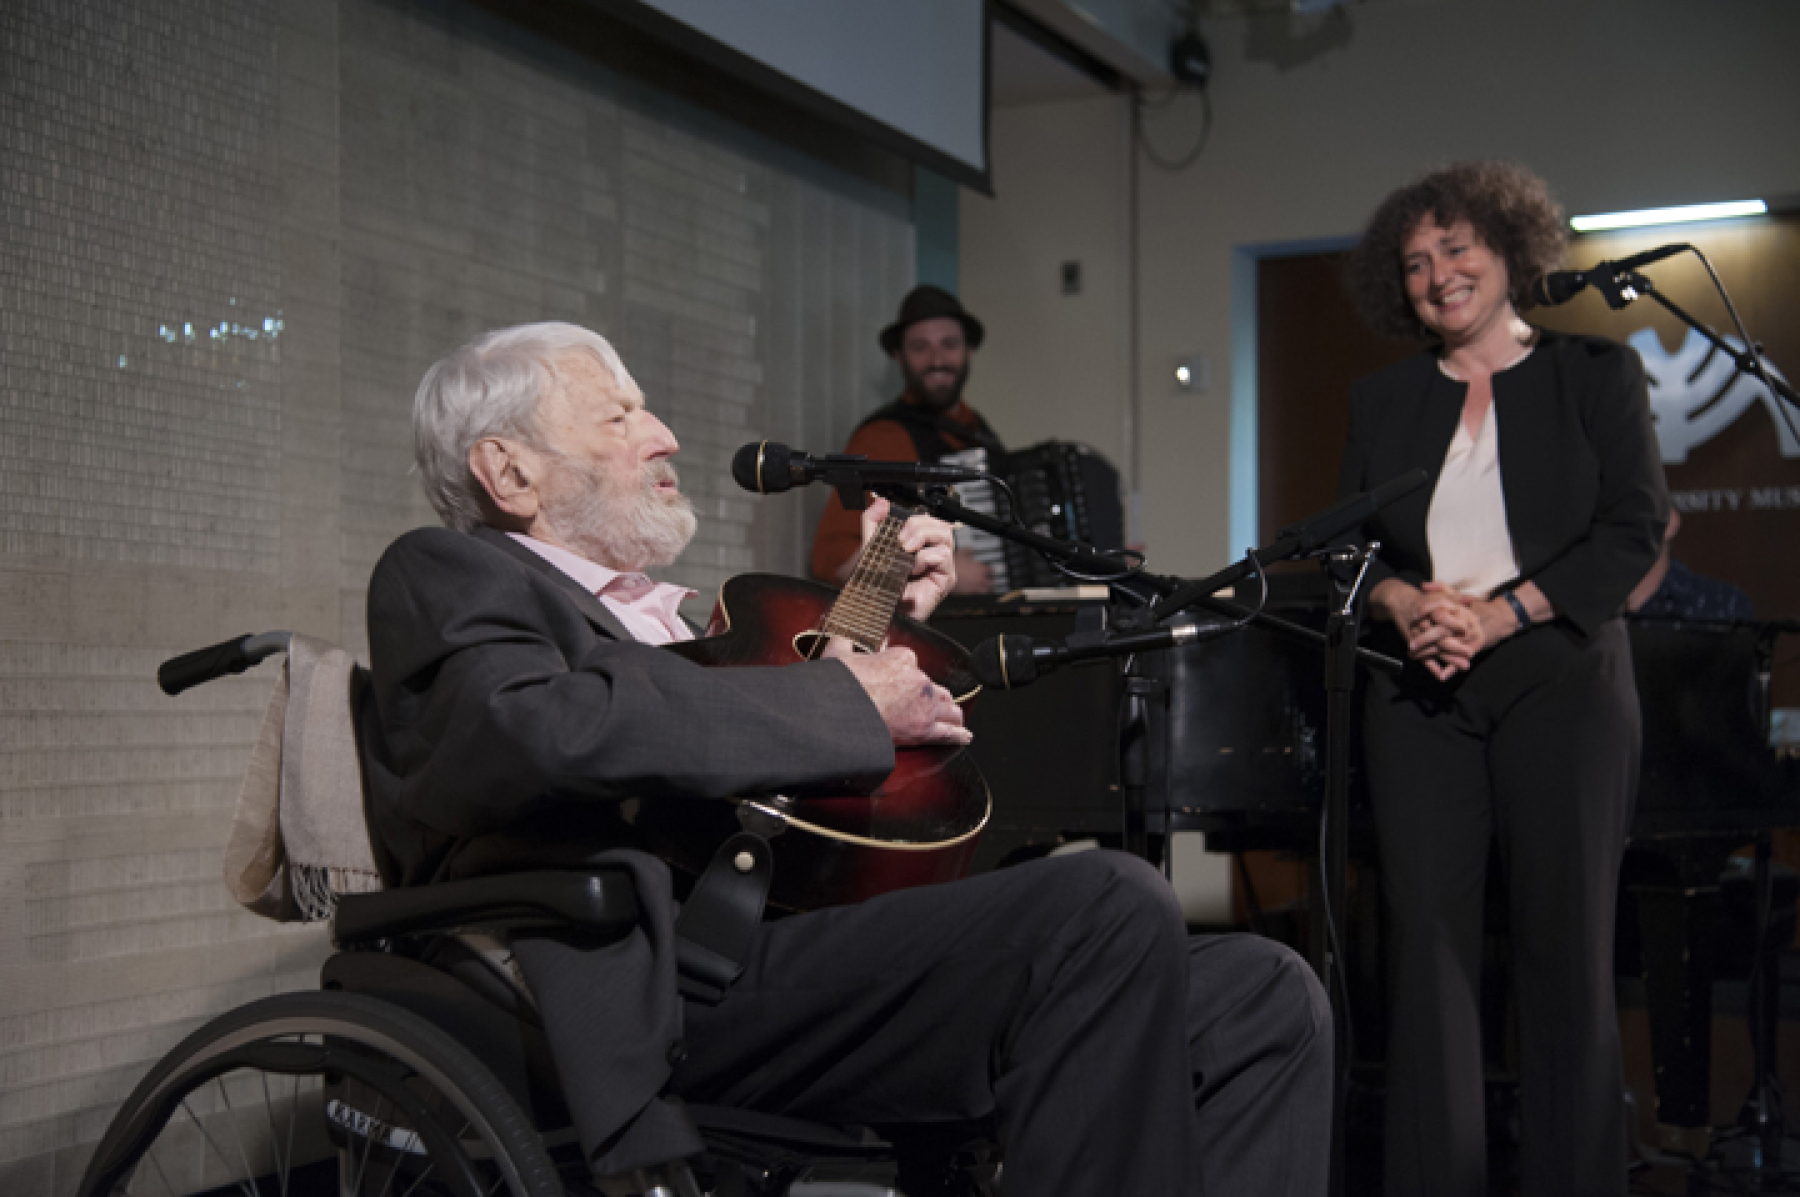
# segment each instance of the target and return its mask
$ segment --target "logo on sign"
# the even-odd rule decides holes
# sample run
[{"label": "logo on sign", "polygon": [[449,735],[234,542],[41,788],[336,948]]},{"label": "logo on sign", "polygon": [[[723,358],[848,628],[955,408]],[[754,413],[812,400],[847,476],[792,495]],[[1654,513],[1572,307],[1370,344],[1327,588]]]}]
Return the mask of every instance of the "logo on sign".
[{"label": "logo on sign", "polygon": [[[1648,378],[1649,396],[1664,464],[1684,463],[1692,449],[1714,437],[1759,402],[1767,407],[1777,431],[1781,456],[1788,458],[1800,457],[1800,445],[1777,409],[1780,402],[1758,379],[1738,372],[1733,361],[1691,328],[1675,353],[1666,352],[1653,329],[1645,328],[1632,333],[1627,341],[1641,356]],[[1744,342],[1728,336],[1724,340],[1740,352]],[[1771,376],[1786,379],[1772,365],[1768,366]]]}]

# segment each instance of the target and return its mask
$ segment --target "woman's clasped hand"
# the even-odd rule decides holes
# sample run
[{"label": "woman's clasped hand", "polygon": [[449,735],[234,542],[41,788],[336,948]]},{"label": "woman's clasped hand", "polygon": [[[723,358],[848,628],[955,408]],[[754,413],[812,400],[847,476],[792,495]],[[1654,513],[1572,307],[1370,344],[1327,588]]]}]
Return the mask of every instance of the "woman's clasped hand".
[{"label": "woman's clasped hand", "polygon": [[[1427,581],[1419,588],[1398,579],[1388,579],[1379,586],[1373,598],[1377,610],[1386,616],[1405,634],[1408,654],[1441,682],[1469,669],[1476,656],[1520,630],[1517,614],[1503,597],[1485,598],[1460,592],[1438,581]],[[1529,582],[1516,591],[1535,620],[1548,605]]]}]

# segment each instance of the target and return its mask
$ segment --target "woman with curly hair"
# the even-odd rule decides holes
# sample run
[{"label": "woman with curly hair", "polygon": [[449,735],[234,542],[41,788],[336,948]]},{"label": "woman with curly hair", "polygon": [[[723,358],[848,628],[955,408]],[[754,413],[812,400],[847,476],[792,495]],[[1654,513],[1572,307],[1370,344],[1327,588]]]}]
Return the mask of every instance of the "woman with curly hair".
[{"label": "woman with curly hair", "polygon": [[1401,677],[1371,676],[1365,706],[1366,759],[1388,897],[1392,994],[1386,1118],[1387,1194],[1481,1194],[1487,1177],[1479,1009],[1484,887],[1491,845],[1497,843],[1511,914],[1519,1023],[1522,1193],[1624,1194],[1626,1138],[1610,954],[1617,878],[1635,794],[1641,728],[1622,604],[1657,554],[1668,505],[1640,360],[1627,347],[1535,329],[1518,317],[1532,283],[1561,259],[1562,215],[1540,178],[1507,163],[1471,163],[1436,171],[1392,193],[1378,209],[1350,263],[1350,285],[1362,314],[1381,331],[1423,336],[1428,350],[1356,383],[1339,491],[1361,492],[1421,466],[1435,483],[1377,514],[1361,531],[1382,546],[1366,585],[1377,633],[1409,658]]}]

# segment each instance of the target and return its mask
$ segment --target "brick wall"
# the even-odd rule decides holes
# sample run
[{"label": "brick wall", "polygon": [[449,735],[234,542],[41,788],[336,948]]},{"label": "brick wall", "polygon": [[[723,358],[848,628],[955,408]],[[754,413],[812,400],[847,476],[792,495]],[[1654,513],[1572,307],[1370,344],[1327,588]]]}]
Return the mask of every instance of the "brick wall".
[{"label": "brick wall", "polygon": [[833,449],[891,381],[873,339],[912,277],[912,232],[905,198],[477,9],[393,0],[12,1],[0,13],[0,1192],[69,1192],[112,1107],[155,1057],[207,1016],[263,993],[309,987],[326,946],[317,930],[275,928],[229,904],[216,864],[244,758],[274,674],[268,668],[170,700],[153,689],[154,664],[170,652],[252,629],[284,625],[363,648],[362,593],[370,566],[393,535],[431,519],[410,470],[409,403],[422,369],[446,350],[489,327],[539,318],[581,321],[610,336],[684,446],[678,464],[702,514],[702,534],[670,576],[706,592],[743,569],[800,570],[819,496],[756,501],[732,487],[725,468],[736,445],[759,436]]}]

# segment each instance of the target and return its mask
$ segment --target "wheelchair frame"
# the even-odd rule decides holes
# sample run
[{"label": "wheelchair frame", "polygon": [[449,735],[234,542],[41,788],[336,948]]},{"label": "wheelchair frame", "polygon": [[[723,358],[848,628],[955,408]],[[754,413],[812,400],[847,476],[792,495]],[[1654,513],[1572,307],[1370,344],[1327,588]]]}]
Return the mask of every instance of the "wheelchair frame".
[{"label": "wheelchair frame", "polygon": [[[339,897],[330,933],[337,951],[322,967],[323,990],[273,996],[222,1014],[201,1027],[153,1066],[120,1107],[94,1152],[77,1192],[80,1197],[120,1197],[141,1192],[304,1192],[288,1185],[302,1151],[335,1148],[337,1193],[447,1193],[459,1197],[547,1197],[598,1193],[568,1119],[548,1046],[520,995],[484,986],[393,950],[416,938],[551,929],[577,932],[601,945],[626,936],[639,920],[637,893],[628,873],[599,869],[521,873]],[[852,1179],[812,1183],[802,1179],[825,1164],[852,1170],[896,1161],[896,1149],[873,1134],[741,1110],[688,1106],[709,1150],[698,1175],[685,1161],[606,1184],[605,1197],[779,1197],[900,1197],[895,1189]],[[169,695],[245,669],[288,648],[289,633],[245,636],[174,658],[159,668],[159,682]],[[996,1169],[981,1152],[953,1154],[934,1143],[924,1167],[899,1163],[913,1196],[987,1192]],[[153,1153],[163,1134],[174,1135],[183,1155],[167,1162]],[[248,1113],[233,1105],[233,1095],[264,1102],[260,1127]],[[283,1173],[274,1190],[261,1187],[265,1163]]]}]

